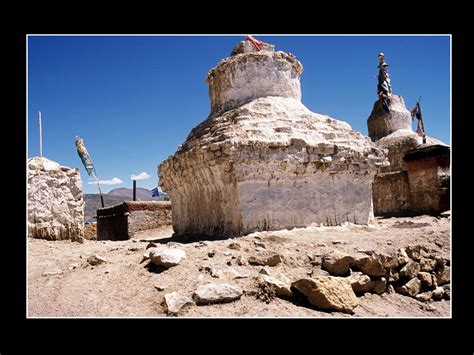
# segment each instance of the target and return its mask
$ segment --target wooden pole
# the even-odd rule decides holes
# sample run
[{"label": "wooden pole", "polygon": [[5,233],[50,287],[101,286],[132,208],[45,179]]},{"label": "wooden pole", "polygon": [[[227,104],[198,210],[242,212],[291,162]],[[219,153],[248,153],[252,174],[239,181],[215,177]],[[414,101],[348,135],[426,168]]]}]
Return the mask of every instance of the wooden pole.
[{"label": "wooden pole", "polygon": [[42,158],[42,126],[41,115],[41,111],[39,111],[39,136],[40,154],[40,158]]},{"label": "wooden pole", "polygon": [[133,201],[136,201],[136,180],[133,180]]}]

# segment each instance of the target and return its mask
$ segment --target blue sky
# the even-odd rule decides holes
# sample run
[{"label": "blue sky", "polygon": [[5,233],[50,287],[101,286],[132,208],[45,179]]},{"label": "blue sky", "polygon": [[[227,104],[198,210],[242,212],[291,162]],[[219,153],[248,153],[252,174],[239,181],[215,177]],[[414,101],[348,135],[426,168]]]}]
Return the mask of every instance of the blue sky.
[{"label": "blue sky", "polygon": [[[208,71],[222,59],[230,55],[232,49],[244,36],[28,36],[28,157],[39,156],[38,111],[42,112],[43,136],[43,156],[67,166],[80,167],[84,193],[97,193],[97,187],[88,183],[88,176],[76,152],[74,141],[76,134],[83,138],[101,180],[120,179],[123,183],[115,185],[102,185],[103,193],[118,187],[132,187],[131,175],[146,172],[151,178],[138,181],[137,186],[151,189],[157,186],[157,165],[176,151],[178,145],[182,143],[192,128],[205,119],[210,111],[207,84],[203,81]],[[258,39],[274,44],[276,49],[293,53],[302,63],[305,69],[301,76],[302,90],[302,102],[313,112],[322,113],[347,122],[355,129],[367,136],[367,120],[376,98],[377,53],[384,52],[388,63],[394,93],[403,96],[409,110],[420,96],[425,126],[428,135],[450,144],[450,36],[261,36],[255,35]]]}]

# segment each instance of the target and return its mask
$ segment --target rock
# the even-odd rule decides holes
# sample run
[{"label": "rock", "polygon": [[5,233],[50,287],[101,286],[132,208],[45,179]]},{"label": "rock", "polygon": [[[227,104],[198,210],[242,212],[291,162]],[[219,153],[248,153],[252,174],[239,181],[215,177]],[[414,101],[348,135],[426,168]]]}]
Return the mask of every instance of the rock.
[{"label": "rock", "polygon": [[232,243],[227,247],[234,250],[241,250],[241,248],[240,244],[236,243]]},{"label": "rock", "polygon": [[450,284],[448,284],[443,286],[444,292],[444,298],[448,300],[450,300],[450,293],[451,289]]},{"label": "rock", "polygon": [[146,247],[146,250],[150,248],[156,248],[157,246],[158,245],[153,242],[149,242]]},{"label": "rock", "polygon": [[291,283],[287,281],[288,282],[285,282],[281,280],[271,276],[265,275],[261,275],[260,277],[262,282],[264,283],[273,290],[277,296],[288,297],[292,297],[293,293],[290,288],[291,288]]},{"label": "rock", "polygon": [[59,240],[68,239],[75,241],[82,242],[84,235],[84,202],[82,190],[82,182],[79,169],[73,169],[61,166],[57,163],[45,158],[36,157],[28,159],[28,179],[27,183],[28,203],[28,236],[34,238],[53,240]]},{"label": "rock", "polygon": [[322,257],[321,269],[328,271],[331,275],[338,276],[344,275],[348,273],[350,268],[354,265],[355,261],[354,257],[350,255],[344,254],[338,251],[334,251],[329,254]]},{"label": "rock", "polygon": [[412,297],[419,293],[421,288],[421,282],[418,278],[414,278],[410,280],[407,283],[402,286],[396,288],[396,291],[404,295],[410,296]]},{"label": "rock", "polygon": [[[230,252],[227,251],[223,253],[225,257],[226,256],[231,256],[232,255],[231,252]],[[232,258],[234,258],[233,256]]]},{"label": "rock", "polygon": [[412,261],[411,261],[402,268],[399,273],[401,277],[416,278],[420,270],[420,266],[419,263]]},{"label": "rock", "polygon": [[371,281],[370,284],[372,291],[370,291],[377,294],[381,294],[385,292],[387,288],[387,282],[386,278],[382,277],[380,279]]},{"label": "rock", "polygon": [[374,255],[370,256],[366,256],[355,259],[355,266],[361,270],[364,274],[375,277],[384,276],[386,272],[378,256],[374,254]]},{"label": "rock", "polygon": [[425,302],[429,301],[431,299],[432,293],[433,292],[430,291],[422,293],[416,295],[415,297],[418,301]]},{"label": "rock", "polygon": [[238,256],[236,260],[237,265],[241,266],[246,265],[247,265],[247,263],[246,259],[242,256]]},{"label": "rock", "polygon": [[331,242],[335,245],[340,244],[348,244],[344,241],[340,240],[334,240]]},{"label": "rock", "polygon": [[197,290],[193,293],[193,298],[198,305],[203,305],[217,303],[224,303],[233,301],[238,299],[243,295],[243,291],[240,287],[227,284],[217,284],[209,283],[211,284],[203,285],[199,286]]},{"label": "rock", "polygon": [[107,261],[107,260],[98,255],[93,255],[88,258],[87,261],[90,265],[95,266],[100,264],[108,262]]},{"label": "rock", "polygon": [[198,242],[195,246],[197,248],[199,248],[207,246],[207,243],[203,241]]},{"label": "rock", "polygon": [[388,290],[386,290],[388,294],[392,294],[395,293],[395,290],[393,286],[394,285],[388,284],[387,289]]},{"label": "rock", "polygon": [[164,299],[168,314],[176,314],[181,310],[183,306],[194,303],[192,299],[189,297],[180,295],[180,294],[176,292],[165,294]]},{"label": "rock", "polygon": [[371,290],[370,284],[371,280],[370,277],[360,272],[353,272],[349,278],[350,283],[352,288],[354,292],[359,293],[366,292],[370,292]]},{"label": "rock", "polygon": [[437,301],[442,299],[444,294],[444,288],[442,287],[436,287],[436,289],[432,291],[432,299]]},{"label": "rock", "polygon": [[390,254],[379,254],[379,259],[382,265],[385,269],[396,269],[399,265],[399,260],[398,255]]},{"label": "rock", "polygon": [[164,291],[167,287],[168,286],[159,285],[155,285],[155,288],[159,291]]},{"label": "rock", "polygon": [[426,248],[423,247],[419,245],[413,245],[415,246],[410,246],[406,248],[406,252],[408,256],[412,259],[416,261],[419,261],[421,258],[421,254],[422,250],[427,251]]},{"label": "rock", "polygon": [[227,271],[234,279],[247,278],[250,276],[250,271],[237,267],[236,267]]},{"label": "rock", "polygon": [[382,278],[377,280],[373,280],[368,276],[360,272],[353,272],[349,278],[350,283],[352,288],[355,293],[365,293],[367,292],[379,294],[385,292],[387,286],[387,282],[385,278]]},{"label": "rock", "polygon": [[63,274],[63,271],[61,270],[50,270],[52,271],[47,271],[43,272],[42,276],[50,276]]},{"label": "rock", "polygon": [[258,240],[255,240],[254,243],[256,248],[265,249],[266,249],[266,247],[264,243]]},{"label": "rock", "polygon": [[436,280],[438,285],[441,286],[450,282],[450,266],[449,268],[448,266],[436,273]]},{"label": "rock", "polygon": [[270,51],[241,53],[224,59],[208,73],[206,80],[209,85],[211,112],[208,118],[192,129],[185,141],[175,153],[159,165],[159,183],[173,201],[173,229],[177,235],[193,234],[230,237],[249,233],[307,226],[313,223],[328,225],[340,225],[345,222],[367,224],[373,221],[372,183],[379,166],[386,161],[385,152],[345,122],[312,112],[302,104],[300,77],[303,69],[301,63],[290,53]]},{"label": "rock", "polygon": [[266,266],[264,265],[270,266],[274,266],[280,263],[281,261],[281,256],[277,253],[271,253],[267,254],[261,255],[257,257],[251,256],[248,260],[249,264],[253,265],[257,265]]},{"label": "rock", "polygon": [[389,269],[386,275],[388,283],[389,282],[395,282],[399,280],[399,273],[394,271],[393,269]]},{"label": "rock", "polygon": [[292,283],[292,287],[307,296],[310,303],[315,306],[324,309],[328,309],[340,311],[349,312],[359,304],[356,296],[353,291],[349,280],[343,278],[328,276],[321,276],[313,279],[301,279]]},{"label": "rock", "polygon": [[68,269],[71,271],[79,267],[79,264],[78,263],[74,263],[70,265],[69,265]]},{"label": "rock", "polygon": [[207,255],[209,255],[207,256],[211,258],[215,256],[216,252],[217,251],[213,250],[209,252],[208,253]]},{"label": "rock", "polygon": [[410,260],[411,261],[407,253],[406,252],[405,248],[400,248],[402,249],[399,249],[397,254],[398,260],[399,266],[407,264]]},{"label": "rock", "polygon": [[417,276],[418,278],[421,282],[422,287],[431,287],[433,284],[433,279],[431,274],[427,272],[419,272]]},{"label": "rock", "polygon": [[421,258],[419,263],[420,265],[420,270],[426,272],[430,272],[435,270],[437,265],[437,261],[432,259]]},{"label": "rock", "polygon": [[269,271],[265,268],[261,268],[259,271],[259,274],[268,275],[270,275]]},{"label": "rock", "polygon": [[159,248],[153,249],[150,253],[150,258],[152,263],[156,265],[161,266],[168,268],[178,265],[182,259],[186,257],[185,251],[180,249],[174,248]]}]

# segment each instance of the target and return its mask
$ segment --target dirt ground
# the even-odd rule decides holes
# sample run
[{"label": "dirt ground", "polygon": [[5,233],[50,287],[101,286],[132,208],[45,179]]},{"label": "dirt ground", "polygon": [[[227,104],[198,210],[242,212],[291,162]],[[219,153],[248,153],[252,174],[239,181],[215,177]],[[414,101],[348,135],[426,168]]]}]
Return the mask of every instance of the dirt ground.
[{"label": "dirt ground", "polygon": [[[257,276],[263,267],[273,274],[283,273],[292,280],[322,273],[321,265],[314,265],[309,262],[335,249],[351,253],[368,251],[383,252],[395,251],[399,248],[418,244],[443,257],[450,259],[450,218],[438,218],[430,216],[421,216],[412,218],[377,218],[375,225],[363,226],[348,224],[337,227],[311,227],[299,229],[253,233],[249,235],[232,239],[196,241],[172,238],[172,227],[168,227],[139,233],[130,241],[102,241],[86,240],[82,243],[66,241],[50,241],[28,238],[28,317],[168,317],[163,303],[165,294],[175,291],[185,296],[191,296],[198,286],[211,282],[238,285],[244,288],[245,294],[239,300],[228,303],[202,306],[192,305],[186,306],[179,312],[178,317],[451,317],[450,301],[446,300],[424,303],[397,293],[377,295],[368,293],[358,298],[360,302],[352,314],[322,311],[314,307],[275,297],[267,303],[257,298],[258,290]],[[146,261],[141,263],[148,241],[176,246],[185,251],[187,256],[180,264],[167,270],[158,270]],[[265,249],[279,253],[283,261],[274,267],[265,266],[237,265],[236,260],[240,256],[246,259],[259,254],[258,242],[263,243]],[[86,261],[92,254],[103,258],[107,261],[94,267]],[[238,269],[240,273],[247,273],[248,277],[234,279],[229,269]],[[238,243],[241,250],[229,249],[230,243]],[[213,277],[209,269],[214,270]]]}]

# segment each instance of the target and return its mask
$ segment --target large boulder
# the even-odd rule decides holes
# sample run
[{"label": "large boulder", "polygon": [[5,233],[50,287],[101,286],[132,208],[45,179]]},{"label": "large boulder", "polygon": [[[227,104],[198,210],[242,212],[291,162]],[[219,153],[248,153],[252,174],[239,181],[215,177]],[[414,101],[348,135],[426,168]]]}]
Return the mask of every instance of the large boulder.
[{"label": "large boulder", "polygon": [[315,306],[323,309],[349,312],[358,305],[358,300],[352,289],[350,281],[344,278],[328,276],[321,276],[313,279],[307,278],[298,280],[292,283],[292,287],[308,297],[310,303]]},{"label": "large boulder", "polygon": [[73,169],[59,164],[46,158],[35,157],[28,160],[28,233],[29,237],[53,240],[69,239],[75,241],[82,241],[84,233],[84,202],[82,190],[82,183],[79,168]]},{"label": "large boulder", "polygon": [[165,268],[169,268],[178,265],[182,259],[186,257],[186,254],[184,250],[175,248],[151,248],[149,254],[152,263],[156,265],[161,266]]},{"label": "large boulder", "polygon": [[173,228],[177,235],[235,236],[256,231],[303,227],[316,223],[327,225],[338,225],[346,222],[366,224],[374,221],[372,203],[372,185],[374,174],[386,161],[384,151],[378,148],[366,137],[351,128],[349,124],[311,111],[301,103],[300,75],[303,69],[301,63],[293,56],[284,52],[276,52],[268,45],[263,51],[237,50],[232,56],[221,61],[208,75],[211,110],[209,117],[192,130],[177,152],[159,165],[159,185],[169,194],[173,204]]},{"label": "large boulder", "polygon": [[238,299],[242,296],[243,292],[242,287],[226,284],[217,284],[209,283],[211,284],[202,285],[194,292],[193,297],[197,305],[202,305],[218,303],[224,303],[233,301]]}]

